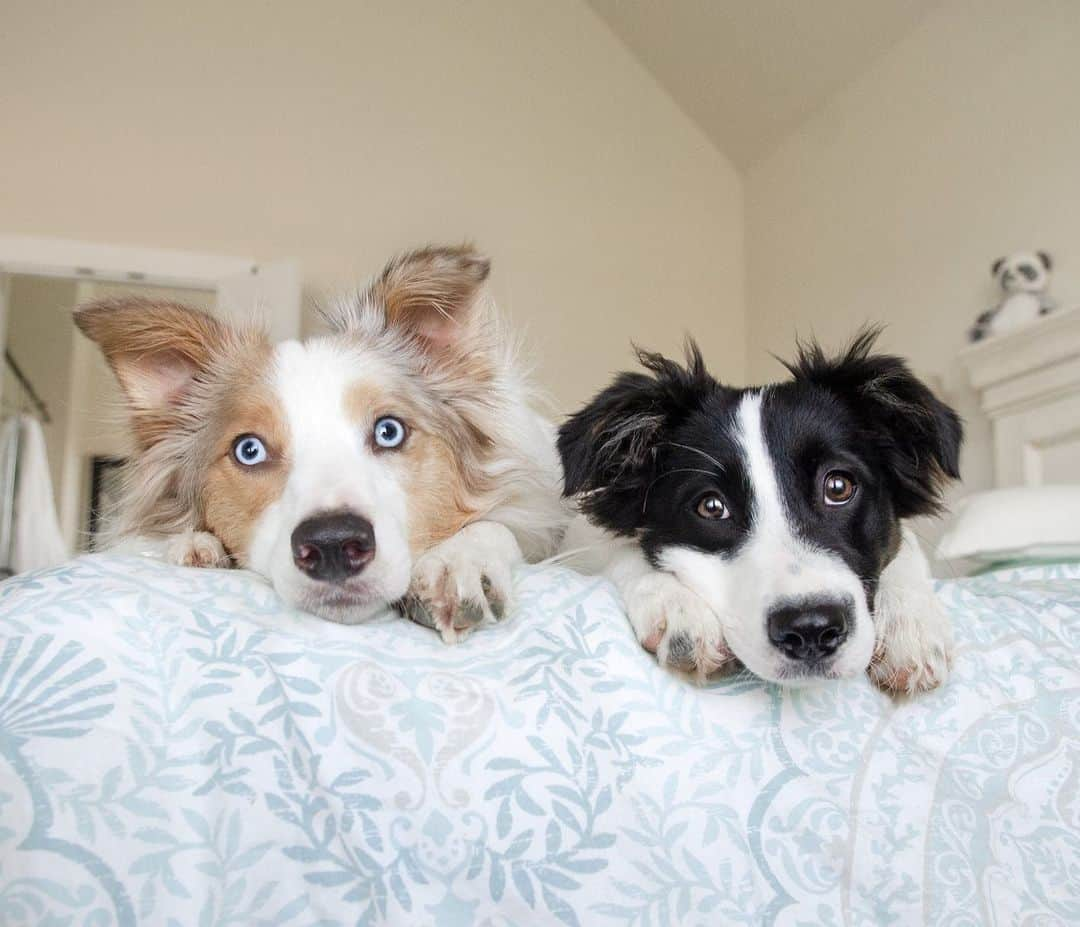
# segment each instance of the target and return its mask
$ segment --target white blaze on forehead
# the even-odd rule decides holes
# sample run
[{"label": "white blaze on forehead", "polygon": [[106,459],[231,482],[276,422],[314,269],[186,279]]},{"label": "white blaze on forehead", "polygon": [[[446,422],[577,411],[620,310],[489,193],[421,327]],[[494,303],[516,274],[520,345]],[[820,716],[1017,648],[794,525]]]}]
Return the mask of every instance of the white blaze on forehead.
[{"label": "white blaze on forehead", "polygon": [[737,417],[738,437],[744,453],[746,469],[751,486],[752,510],[750,533],[743,556],[747,557],[757,573],[761,596],[769,603],[828,595],[847,595],[858,599],[861,585],[840,556],[808,542],[797,532],[777,478],[775,463],[764,436],[764,402],[766,390],[747,394],[742,400]]},{"label": "white blaze on forehead", "polygon": [[774,542],[787,541],[792,547],[796,542],[776,477],[774,465],[765,440],[763,424],[763,400],[765,391],[746,393],[741,401],[736,418],[737,436],[744,454],[746,469],[751,486],[753,514],[752,531],[756,537],[767,536]]},{"label": "white blaze on forehead", "polygon": [[348,388],[362,373],[362,364],[359,358],[348,353],[336,343],[328,340],[304,344],[294,341],[283,342],[276,347],[274,361],[275,385],[291,425],[301,433],[310,433],[320,425],[330,424],[336,426],[343,423],[344,397]]},{"label": "white blaze on forehead", "polygon": [[345,401],[351,387],[365,375],[366,364],[362,355],[328,338],[303,344],[293,341],[282,343],[276,347],[274,384],[286,416],[291,436],[290,475],[286,491],[310,512],[343,508],[359,509],[372,498],[373,487],[369,485],[370,469],[359,465],[368,452],[366,438],[359,423],[350,419]]}]

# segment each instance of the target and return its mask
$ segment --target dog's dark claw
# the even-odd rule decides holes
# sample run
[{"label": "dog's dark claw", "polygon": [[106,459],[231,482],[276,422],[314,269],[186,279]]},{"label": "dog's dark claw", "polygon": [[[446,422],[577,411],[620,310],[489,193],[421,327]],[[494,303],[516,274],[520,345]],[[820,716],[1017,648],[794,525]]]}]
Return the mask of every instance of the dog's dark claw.
[{"label": "dog's dark claw", "polygon": [[486,600],[492,614],[497,621],[501,621],[505,614],[505,602],[495,590],[492,582],[487,575],[481,575],[481,587]]},{"label": "dog's dark claw", "polygon": [[453,627],[457,630],[465,630],[480,624],[484,618],[484,609],[481,603],[470,600],[462,600],[453,618]]},{"label": "dog's dark claw", "polygon": [[[422,597],[415,595],[407,595],[396,604],[397,611],[404,617],[417,624],[435,630],[443,630],[441,623],[436,617],[431,606]],[[485,614],[484,604],[478,601],[462,600],[448,618],[453,629],[459,631],[467,631],[480,624],[484,620]],[[502,616],[502,603],[489,600],[492,612],[498,618]]]},{"label": "dog's dark claw", "polygon": [[436,622],[423,600],[416,596],[410,595],[402,599],[397,604],[397,610],[406,618],[422,626],[432,629],[436,629]]},{"label": "dog's dark claw", "polygon": [[683,671],[691,671],[696,668],[694,639],[687,633],[678,633],[672,635],[668,643],[668,649],[667,664],[675,669]]}]

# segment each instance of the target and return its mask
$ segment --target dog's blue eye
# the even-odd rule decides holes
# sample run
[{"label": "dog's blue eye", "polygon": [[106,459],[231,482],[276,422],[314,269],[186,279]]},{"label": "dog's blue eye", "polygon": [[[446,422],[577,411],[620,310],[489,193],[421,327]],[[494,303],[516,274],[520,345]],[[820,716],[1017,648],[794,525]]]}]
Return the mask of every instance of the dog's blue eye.
[{"label": "dog's blue eye", "polygon": [[235,440],[232,451],[234,458],[239,464],[249,467],[258,465],[266,461],[269,455],[263,441],[255,435],[243,435]]},{"label": "dog's blue eye", "polygon": [[386,449],[393,449],[399,447],[403,442],[406,436],[406,430],[404,424],[396,418],[389,416],[384,416],[376,421],[374,428],[374,439],[377,446]]}]

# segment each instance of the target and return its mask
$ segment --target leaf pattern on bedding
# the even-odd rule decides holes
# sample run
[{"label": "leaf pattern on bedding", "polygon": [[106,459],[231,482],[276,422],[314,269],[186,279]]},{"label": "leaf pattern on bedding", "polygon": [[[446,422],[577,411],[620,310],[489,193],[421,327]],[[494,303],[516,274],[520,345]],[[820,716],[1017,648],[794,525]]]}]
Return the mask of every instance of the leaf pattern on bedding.
[{"label": "leaf pattern on bedding", "polygon": [[664,673],[638,648],[607,583],[557,568],[521,570],[514,615],[449,649],[430,632],[388,614],[367,626],[343,629],[284,608],[265,584],[241,572],[172,569],[148,560],[95,556],[0,584],[0,923],[7,925],[468,925],[848,924],[1080,923],[1080,567],[1017,568],[940,586],[956,625],[959,657],[948,687],[914,701],[893,703],[863,680],[786,692],[744,676],[697,687]]}]

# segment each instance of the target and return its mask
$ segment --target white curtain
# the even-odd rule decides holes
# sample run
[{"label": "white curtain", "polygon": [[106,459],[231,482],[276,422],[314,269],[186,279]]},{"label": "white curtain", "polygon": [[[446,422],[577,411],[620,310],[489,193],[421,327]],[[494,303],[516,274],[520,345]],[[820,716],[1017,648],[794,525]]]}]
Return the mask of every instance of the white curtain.
[{"label": "white curtain", "polygon": [[[8,471],[12,455],[16,455],[16,480],[13,511],[0,511],[4,525],[10,525],[10,563],[5,565],[17,573],[54,566],[66,560],[69,555],[63,540],[58,521],[43,432],[39,421],[31,416],[21,416],[6,422],[0,435],[0,474]],[[2,505],[8,510],[12,496],[5,492]]]}]

